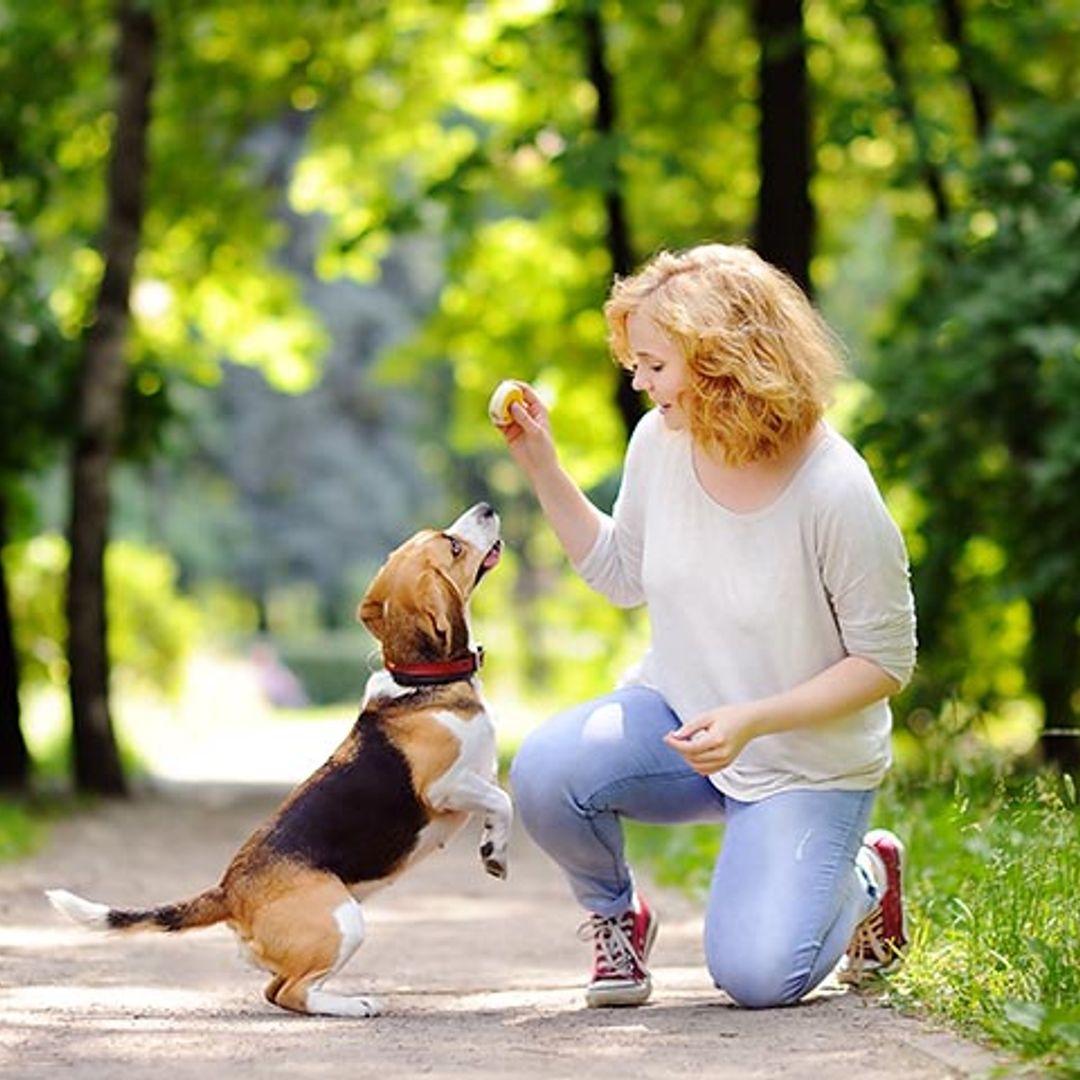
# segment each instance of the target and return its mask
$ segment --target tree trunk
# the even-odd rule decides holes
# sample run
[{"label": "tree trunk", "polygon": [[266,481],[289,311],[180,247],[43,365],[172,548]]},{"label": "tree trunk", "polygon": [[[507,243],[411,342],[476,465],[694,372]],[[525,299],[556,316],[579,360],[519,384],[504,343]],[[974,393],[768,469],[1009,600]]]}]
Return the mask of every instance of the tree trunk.
[{"label": "tree trunk", "polygon": [[110,716],[104,564],[108,536],[110,471],[120,430],[127,372],[124,351],[129,323],[129,300],[142,223],[156,30],[149,6],[132,0],[120,0],[117,10],[119,37],[113,63],[118,95],[115,133],[107,175],[107,208],[102,245],[104,274],[96,300],[93,323],[85,335],[78,381],[77,418],[71,473],[72,496],[69,538],[71,551],[67,599],[68,643],[76,784],[79,790],[123,795],[125,783]]},{"label": "tree trunk", "polygon": [[811,292],[810,267],[814,237],[814,214],[809,189],[811,173],[810,110],[803,17],[801,0],[753,0],[753,16],[760,49],[759,82],[760,125],[758,151],[760,183],[754,238],[760,256],[789,273],[807,292]]},{"label": "tree trunk", "polygon": [[[8,590],[2,559],[0,557],[0,789],[22,791],[28,786],[30,771],[30,758],[22,732],[19,695],[19,676]],[[7,541],[7,507],[4,498],[0,495],[0,556]]]},{"label": "tree trunk", "polygon": [[1044,759],[1066,772],[1080,772],[1080,719],[1071,703],[1080,692],[1077,672],[1080,668],[1080,643],[1076,634],[1077,612],[1053,595],[1045,595],[1031,601],[1033,628],[1028,661],[1029,677],[1032,687],[1043,702],[1044,721],[1040,744]]},{"label": "tree trunk", "polygon": [[[597,95],[595,130],[601,139],[612,142],[616,139],[618,130],[613,76],[607,63],[604,24],[597,6],[591,6],[583,15],[588,77]],[[613,155],[612,174],[607,180],[603,195],[607,224],[606,242],[614,277],[626,277],[634,271],[635,263],[623,195],[623,177],[617,155]],[[634,390],[629,380],[616,368],[615,404],[628,438],[645,411],[641,395]]]}]

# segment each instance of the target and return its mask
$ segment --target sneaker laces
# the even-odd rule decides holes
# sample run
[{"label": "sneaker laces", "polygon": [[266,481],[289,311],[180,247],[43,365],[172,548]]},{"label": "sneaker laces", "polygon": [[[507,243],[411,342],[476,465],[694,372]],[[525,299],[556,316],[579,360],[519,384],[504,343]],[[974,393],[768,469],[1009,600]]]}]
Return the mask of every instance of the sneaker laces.
[{"label": "sneaker laces", "polygon": [[586,941],[592,939],[594,943],[595,962],[594,979],[608,978],[637,979],[644,969],[644,961],[634,948],[632,941],[634,914],[632,910],[620,916],[604,916],[593,914],[577,929],[579,938]]},{"label": "sneaker laces", "polygon": [[883,910],[880,905],[857,925],[846,952],[847,962],[845,974],[853,980],[859,980],[868,963],[874,969],[886,967],[894,961],[898,952],[892,940],[885,936]]}]

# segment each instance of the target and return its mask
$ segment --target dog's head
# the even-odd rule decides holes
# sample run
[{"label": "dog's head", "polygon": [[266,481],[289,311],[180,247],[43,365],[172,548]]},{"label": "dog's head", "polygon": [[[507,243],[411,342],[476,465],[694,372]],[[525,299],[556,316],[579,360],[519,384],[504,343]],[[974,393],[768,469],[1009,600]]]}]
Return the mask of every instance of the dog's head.
[{"label": "dog's head", "polygon": [[499,515],[488,505],[482,502],[469,509],[444,530],[422,530],[389,554],[358,607],[357,616],[380,643],[386,662],[400,664],[451,660],[469,654],[468,600],[484,574],[498,563],[501,551]]}]

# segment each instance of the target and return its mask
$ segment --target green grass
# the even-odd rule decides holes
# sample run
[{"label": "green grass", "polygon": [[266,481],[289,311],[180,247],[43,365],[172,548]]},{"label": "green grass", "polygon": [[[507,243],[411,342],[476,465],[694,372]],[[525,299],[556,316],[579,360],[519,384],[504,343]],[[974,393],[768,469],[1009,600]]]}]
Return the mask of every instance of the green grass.
[{"label": "green grass", "polygon": [[23,801],[12,798],[0,798],[0,864],[28,855],[35,851],[41,842],[44,831],[43,823],[33,809]]},{"label": "green grass", "polygon": [[[912,944],[905,965],[881,984],[893,1004],[944,1019],[964,1033],[990,1043],[1037,1065],[1041,1075],[1080,1078],[1080,811],[1072,782],[1049,775],[1010,778],[985,769],[936,783],[915,777],[890,780],[878,802],[874,821],[897,832],[908,847],[905,895]],[[720,839],[719,829],[700,826],[671,829],[632,825],[627,832],[631,858],[647,861],[661,882],[678,885],[698,895],[704,894]]]},{"label": "green grass", "polygon": [[930,787],[912,782],[888,787],[877,815],[903,836],[910,854],[907,893],[911,915],[912,947],[906,964],[888,982],[893,1001],[925,1010],[1038,1064],[1045,1075],[1080,1078],[1080,813],[1072,781],[1048,775],[1016,779],[984,774],[957,778],[951,785]]}]

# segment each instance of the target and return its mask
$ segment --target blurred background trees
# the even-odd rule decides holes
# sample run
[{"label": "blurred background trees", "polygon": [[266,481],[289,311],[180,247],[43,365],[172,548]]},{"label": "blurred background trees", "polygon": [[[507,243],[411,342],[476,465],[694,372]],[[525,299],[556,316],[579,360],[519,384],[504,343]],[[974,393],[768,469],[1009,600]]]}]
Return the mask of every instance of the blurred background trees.
[{"label": "blurred background trees", "polygon": [[[110,764],[109,697],[140,679],[168,689],[187,650],[270,636],[317,700],[358,697],[368,645],[351,623],[354,603],[385,551],[418,525],[443,521],[480,496],[502,510],[511,558],[478,599],[490,648],[489,681],[555,699],[603,688],[644,640],[640,617],[613,612],[571,578],[485,416],[486,395],[501,377],[529,378],[553,401],[556,434],[569,467],[602,505],[611,502],[625,438],[643,407],[607,358],[600,308],[611,280],[658,249],[713,239],[750,242],[806,284],[851,348],[851,375],[834,417],[868,453],[910,542],[921,621],[921,674],[896,712],[922,738],[1002,725],[1038,734],[1051,761],[1076,766],[1080,521],[1080,275],[1077,94],[1080,0],[748,0],[416,2],[99,0],[32,5],[0,0],[0,544],[0,781],[18,786],[30,775],[19,707],[40,684],[68,689],[80,663],[100,648],[87,710],[73,694],[77,782],[89,790],[122,791],[124,775]],[[112,293],[123,328],[116,430],[104,473],[111,498],[95,584],[67,561],[87,535],[74,509],[86,484],[68,464],[87,435],[77,373],[106,327],[110,205],[135,182],[145,192],[129,296]],[[114,166],[125,128],[118,46],[132,17],[155,38],[137,52],[147,67],[146,162]],[[68,636],[97,594],[101,608],[86,636]]]}]

